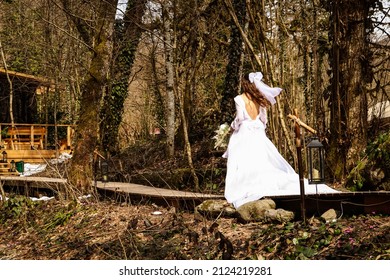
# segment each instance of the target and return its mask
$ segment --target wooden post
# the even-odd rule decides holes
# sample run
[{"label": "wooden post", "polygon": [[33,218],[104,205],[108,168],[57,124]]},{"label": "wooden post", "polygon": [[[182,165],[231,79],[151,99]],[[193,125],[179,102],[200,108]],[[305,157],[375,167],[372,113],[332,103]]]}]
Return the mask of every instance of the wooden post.
[{"label": "wooden post", "polygon": [[66,141],[67,145],[66,149],[68,149],[69,146],[70,148],[71,142],[71,128],[68,124],[67,129],[67,136]]},{"label": "wooden post", "polygon": [[0,180],[0,193],[1,197],[0,201],[0,205],[4,204],[5,200],[6,202],[6,197],[5,192],[3,188],[3,184],[4,184],[2,180]]},{"label": "wooden post", "polygon": [[299,119],[297,109],[295,109],[294,112],[295,115],[289,114],[288,117],[293,120],[294,120],[295,124],[296,144],[297,150],[298,164],[299,174],[300,184],[301,204],[302,218],[304,222],[305,224],[306,222],[306,216],[305,197],[304,180],[303,176],[302,157],[302,151],[301,138],[300,127],[302,127],[314,134],[317,134],[317,131],[306,124]]},{"label": "wooden post", "polygon": [[299,180],[300,184],[300,188],[301,208],[301,217],[304,223],[306,223],[306,218],[305,197],[304,180],[303,176],[302,157],[301,132],[300,131],[300,124],[298,121],[299,119],[297,109],[294,109],[296,118],[295,123],[296,146],[297,150],[298,164]]},{"label": "wooden post", "polygon": [[[300,120],[298,116],[297,115],[293,115],[289,114],[288,117],[293,120],[298,124],[307,130],[314,134],[317,134],[317,131],[306,124]],[[295,112],[297,112],[296,110],[295,108]]]},{"label": "wooden post", "polygon": [[34,125],[31,125],[30,128],[30,146],[32,150],[34,147],[34,136],[35,138],[34,133]]}]

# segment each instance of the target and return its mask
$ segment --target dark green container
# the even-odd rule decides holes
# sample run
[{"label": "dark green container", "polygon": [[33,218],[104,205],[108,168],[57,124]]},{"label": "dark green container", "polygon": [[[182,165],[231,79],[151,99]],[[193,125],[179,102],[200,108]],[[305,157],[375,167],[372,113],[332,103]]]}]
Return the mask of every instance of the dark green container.
[{"label": "dark green container", "polygon": [[17,171],[20,173],[23,173],[24,171],[24,161],[20,161],[16,162],[15,166]]}]

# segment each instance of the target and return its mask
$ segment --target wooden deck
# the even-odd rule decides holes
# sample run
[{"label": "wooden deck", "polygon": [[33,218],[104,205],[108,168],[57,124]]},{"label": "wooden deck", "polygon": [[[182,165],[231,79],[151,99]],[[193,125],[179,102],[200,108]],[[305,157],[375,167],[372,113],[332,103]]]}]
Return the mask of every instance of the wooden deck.
[{"label": "wooden deck", "polygon": [[206,200],[213,199],[224,199],[223,195],[217,195],[200,193],[153,187],[130,183],[110,182],[97,182],[97,188],[101,194],[124,201],[135,202],[146,200],[152,201],[158,204],[168,206],[168,205],[180,208],[192,209],[197,205]]},{"label": "wooden deck", "polygon": [[27,184],[30,186],[38,188],[45,188],[47,184],[48,185],[54,184],[58,185],[63,185],[64,187],[67,182],[67,179],[57,178],[42,177],[32,176],[0,176],[0,181],[3,181],[5,185],[6,184],[17,185],[21,184],[25,185]]},{"label": "wooden deck", "polygon": [[[7,152],[8,162],[15,161],[23,161],[26,163],[44,163],[51,159],[58,158],[61,153],[69,153],[72,149],[72,140],[74,133],[74,125],[56,124],[24,124],[19,123],[15,124],[5,123],[0,123],[0,131],[5,132],[0,134],[0,153]],[[62,132],[63,138],[57,140],[49,145],[48,140],[49,132],[49,131],[54,129]]]},{"label": "wooden deck", "polygon": [[[340,215],[347,214],[349,215],[354,214],[370,214],[374,213],[379,214],[390,214],[390,191],[361,191],[357,192],[346,192],[322,194],[313,194],[305,196],[305,206],[307,215],[317,214],[319,215],[332,208],[337,211]],[[283,208],[297,213],[301,211],[301,199],[299,195],[293,195],[289,196],[281,196],[269,197],[274,200],[278,208]]]},{"label": "wooden deck", "polygon": [[0,176],[0,185],[4,187],[5,190],[9,190],[9,192],[14,193],[22,194],[28,196],[36,196],[42,192],[50,196],[54,195],[60,191],[65,189],[68,180],[57,178],[38,177],[32,176],[19,176],[7,175],[5,176]]},{"label": "wooden deck", "polygon": [[15,162],[19,161],[23,161],[27,163],[45,163],[49,160],[53,159],[58,158],[60,151],[52,150],[6,150],[8,158],[8,161],[14,160]]},{"label": "wooden deck", "polygon": [[[172,205],[179,207],[185,206],[186,208],[194,207],[194,204],[198,204],[207,199],[224,199],[224,197],[220,195],[205,194],[200,193],[174,190],[147,186],[132,183],[110,182],[105,182],[97,181],[96,186],[100,194],[106,197],[112,197],[118,200],[123,201],[134,202],[142,200],[150,200],[159,204]],[[24,177],[16,176],[0,176],[0,182],[6,187],[13,187],[22,188],[24,192],[29,194],[38,190],[47,190],[56,191],[65,190],[67,183],[67,179],[29,176]]]},{"label": "wooden deck", "polygon": [[[101,196],[113,197],[118,200],[131,203],[138,201],[152,201],[165,206],[171,205],[191,209],[205,200],[214,199],[224,199],[223,195],[217,195],[174,190],[162,188],[153,187],[130,183],[112,182],[104,182],[99,181],[95,184]],[[307,215],[321,214],[331,208],[335,209],[340,215],[360,214],[362,213],[369,214],[373,213],[382,214],[390,214],[390,191],[372,191],[370,192],[344,192],[327,194],[309,195],[305,195],[305,203]],[[58,191],[66,187],[67,183],[66,179],[27,176],[28,177],[12,176],[0,176],[0,182],[6,187],[22,187],[27,190],[38,189],[49,189]],[[276,207],[300,213],[301,209],[300,195],[290,195],[288,196],[274,196],[268,197],[275,201]]]},{"label": "wooden deck", "polygon": [[128,183],[112,182],[108,182],[104,183],[99,181],[97,184],[97,188],[103,191],[111,191],[119,193],[128,194],[140,195],[159,198],[162,197],[169,199],[176,199],[180,198],[187,199],[220,199],[224,197],[220,195],[205,194],[193,192],[181,191],[161,188],[146,186],[138,184]]}]

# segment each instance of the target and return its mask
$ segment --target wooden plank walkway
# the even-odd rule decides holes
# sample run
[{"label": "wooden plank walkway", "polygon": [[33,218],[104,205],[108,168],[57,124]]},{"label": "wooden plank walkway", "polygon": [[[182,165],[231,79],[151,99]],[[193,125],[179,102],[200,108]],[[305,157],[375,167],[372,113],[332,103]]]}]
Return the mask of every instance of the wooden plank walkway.
[{"label": "wooden plank walkway", "polygon": [[28,196],[37,196],[37,194],[44,192],[45,194],[50,196],[54,195],[60,191],[65,189],[67,183],[67,179],[30,176],[7,175],[5,176],[0,176],[0,185],[10,189],[12,193],[16,193],[21,194]]},{"label": "wooden plank walkway", "polygon": [[[192,192],[145,186],[140,184],[116,182],[105,182],[97,181],[96,186],[99,192],[107,196],[118,196],[140,198],[150,198],[165,201],[165,203],[172,204],[178,206],[182,202],[187,203],[190,201],[197,203],[209,199],[224,199],[223,195],[217,195]],[[67,185],[67,179],[30,176],[23,177],[19,176],[0,176],[0,180],[7,186],[26,187],[38,189],[49,189],[53,190],[53,188],[59,190]]]},{"label": "wooden plank walkway", "polygon": [[[342,214],[362,214],[360,213],[370,214],[374,213],[379,214],[390,214],[390,191],[358,191],[356,192],[345,192],[321,194],[315,194],[305,195],[305,201],[306,213],[311,214],[319,214],[319,215],[332,208]],[[299,195],[288,195],[286,196],[275,196],[270,198],[274,200],[277,206],[277,207],[290,210],[296,212],[301,212],[301,199]]]},{"label": "wooden plank walkway", "polygon": [[[326,194],[313,194],[305,196],[305,201],[306,209],[308,214],[321,214],[328,209],[332,208],[339,212],[345,214],[374,213],[390,214],[390,191],[368,191],[364,192],[345,192]],[[203,201],[210,199],[225,199],[223,195],[217,195],[160,188],[131,183],[113,182],[105,182],[97,181],[96,186],[98,190],[102,195],[120,198],[124,198],[125,201],[133,201],[139,199],[149,199],[167,205],[172,205],[180,207],[192,208]],[[0,176],[0,182],[6,186],[12,186],[30,188],[58,190],[67,186],[67,179],[28,176],[24,177],[18,176]],[[275,201],[277,208],[281,208],[299,213],[301,203],[299,195],[288,195],[286,196],[274,196],[268,197]]]},{"label": "wooden plank walkway", "polygon": [[175,199],[179,198],[188,199],[220,199],[225,198],[221,195],[216,195],[200,193],[184,191],[174,190],[169,189],[146,186],[138,184],[129,183],[113,182],[97,182],[97,188],[101,190],[107,190],[122,193],[141,195],[145,196],[154,197],[162,197],[170,199],[175,198]]},{"label": "wooden plank walkway", "polygon": [[153,187],[130,183],[110,182],[105,183],[103,182],[97,182],[97,188],[101,194],[116,198],[118,200],[128,201],[132,203],[137,203],[144,200],[151,201],[157,204],[165,206],[173,206],[182,209],[194,209],[195,206],[206,200],[213,199],[224,199],[224,195],[215,195],[202,193],[183,191],[161,188]]}]

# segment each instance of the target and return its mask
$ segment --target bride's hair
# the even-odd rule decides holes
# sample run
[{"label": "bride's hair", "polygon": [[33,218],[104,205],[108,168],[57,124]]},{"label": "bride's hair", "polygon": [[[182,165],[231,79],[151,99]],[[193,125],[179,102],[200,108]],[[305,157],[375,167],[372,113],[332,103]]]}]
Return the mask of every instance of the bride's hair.
[{"label": "bride's hair", "polygon": [[241,82],[242,93],[247,93],[250,97],[251,100],[263,107],[267,107],[271,104],[270,103],[257,88],[254,83],[251,83],[249,79],[249,74],[246,74],[242,77]]}]

